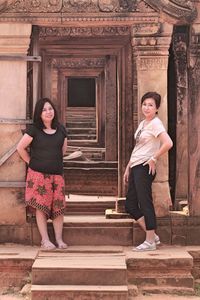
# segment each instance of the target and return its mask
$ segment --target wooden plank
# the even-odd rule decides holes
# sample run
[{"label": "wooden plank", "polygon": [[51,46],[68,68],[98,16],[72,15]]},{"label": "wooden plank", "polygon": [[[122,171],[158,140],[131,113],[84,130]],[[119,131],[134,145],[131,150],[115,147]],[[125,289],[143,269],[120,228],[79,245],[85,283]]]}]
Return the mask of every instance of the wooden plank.
[{"label": "wooden plank", "polygon": [[7,124],[32,124],[32,120],[20,119],[14,119],[0,118],[0,123]]},{"label": "wooden plank", "polygon": [[41,56],[31,56],[17,55],[19,56],[13,55],[0,55],[0,61],[28,61],[37,62],[41,62],[42,58],[41,60]]},{"label": "wooden plank", "polygon": [[0,188],[17,188],[24,187],[26,186],[26,182],[16,182],[8,181],[4,182],[0,181]]},{"label": "wooden plank", "polygon": [[7,159],[15,152],[18,144],[18,141],[14,146],[5,153],[0,159],[0,166],[2,166]]}]

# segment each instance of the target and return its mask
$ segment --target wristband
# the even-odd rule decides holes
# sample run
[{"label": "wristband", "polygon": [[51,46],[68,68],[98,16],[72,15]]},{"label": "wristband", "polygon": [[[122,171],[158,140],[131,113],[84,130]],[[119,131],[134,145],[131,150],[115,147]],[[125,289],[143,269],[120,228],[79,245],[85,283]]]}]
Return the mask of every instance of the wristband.
[{"label": "wristband", "polygon": [[153,160],[156,165],[157,159],[156,158],[152,156],[151,158],[152,162]]}]

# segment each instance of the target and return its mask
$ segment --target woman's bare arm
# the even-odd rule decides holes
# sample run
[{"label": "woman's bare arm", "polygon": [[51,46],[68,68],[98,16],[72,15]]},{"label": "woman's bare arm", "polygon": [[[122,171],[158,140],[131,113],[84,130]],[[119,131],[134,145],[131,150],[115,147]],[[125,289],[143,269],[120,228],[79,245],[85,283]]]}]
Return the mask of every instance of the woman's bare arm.
[{"label": "woman's bare arm", "polygon": [[17,150],[22,159],[28,164],[29,164],[30,160],[30,156],[27,150],[27,148],[31,143],[33,139],[32,137],[25,133],[23,137],[21,139],[17,146]]}]

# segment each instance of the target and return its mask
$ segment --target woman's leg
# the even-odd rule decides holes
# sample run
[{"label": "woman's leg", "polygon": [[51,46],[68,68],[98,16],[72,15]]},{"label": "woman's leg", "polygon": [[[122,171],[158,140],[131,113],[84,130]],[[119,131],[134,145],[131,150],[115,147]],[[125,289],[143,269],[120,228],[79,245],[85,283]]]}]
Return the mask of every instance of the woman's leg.
[{"label": "woman's leg", "polygon": [[63,231],[63,219],[64,219],[63,215],[61,215],[57,216],[54,220],[53,218],[53,224],[55,235],[56,242],[58,246],[58,248],[63,249],[67,248],[67,246],[63,241],[62,235]]},{"label": "woman's leg", "polygon": [[40,233],[42,239],[41,244],[43,248],[49,250],[54,249],[56,248],[54,244],[50,242],[47,227],[47,218],[44,212],[40,211],[41,210],[36,209],[36,218],[38,229]]},{"label": "woman's leg", "polygon": [[[146,234],[146,240],[151,241],[151,240],[153,241],[154,240],[158,246],[159,243],[160,245],[160,240],[158,235],[154,232],[156,231],[154,229],[152,234],[151,230],[146,231],[148,230],[146,230],[146,226],[144,217],[141,217],[141,218],[137,220],[137,222]],[[154,236],[151,236],[151,234],[153,235],[154,233]]]},{"label": "woman's leg", "polygon": [[138,248],[142,248],[138,250],[153,250],[155,247],[155,239],[156,219],[155,212],[153,204],[152,193],[152,192],[151,188],[154,177],[148,173],[148,167],[145,167],[141,165],[134,167],[134,174],[135,186],[138,200],[141,211],[143,216],[137,220],[138,223],[141,227],[146,233],[146,240],[144,247],[145,246],[144,248],[142,243]]},{"label": "woman's leg", "polygon": [[126,197],[125,206],[125,208],[126,212],[130,214],[132,218],[133,218],[136,220],[140,219],[143,215],[140,209],[138,202],[137,194],[135,185],[134,176],[134,172],[133,168],[131,168],[130,173],[128,185],[128,189]]}]

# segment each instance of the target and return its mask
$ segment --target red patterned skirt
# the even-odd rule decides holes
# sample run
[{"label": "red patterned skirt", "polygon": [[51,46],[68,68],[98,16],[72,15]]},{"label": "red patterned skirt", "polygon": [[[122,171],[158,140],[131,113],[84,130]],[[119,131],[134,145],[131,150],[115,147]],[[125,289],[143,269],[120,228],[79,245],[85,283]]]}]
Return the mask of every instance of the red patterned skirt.
[{"label": "red patterned skirt", "polygon": [[43,173],[35,171],[30,168],[28,168],[27,176],[26,181],[25,202],[27,207],[30,207],[34,209],[38,209],[44,212],[47,216],[47,218],[55,219],[58,215],[64,215],[65,203],[65,196],[64,179],[62,175],[43,174]]}]

